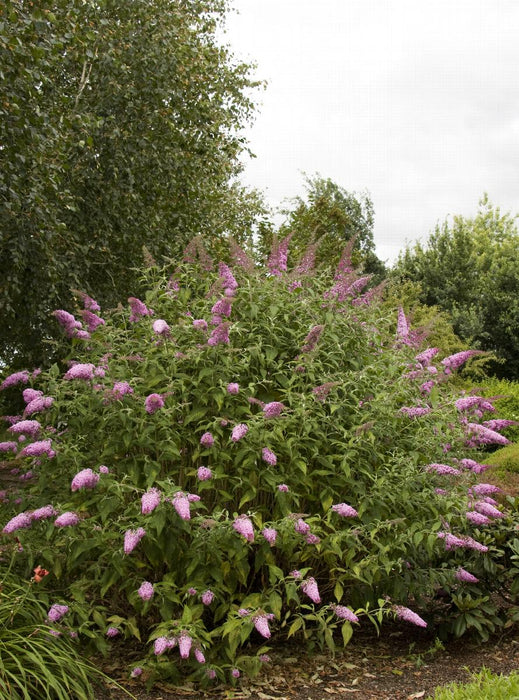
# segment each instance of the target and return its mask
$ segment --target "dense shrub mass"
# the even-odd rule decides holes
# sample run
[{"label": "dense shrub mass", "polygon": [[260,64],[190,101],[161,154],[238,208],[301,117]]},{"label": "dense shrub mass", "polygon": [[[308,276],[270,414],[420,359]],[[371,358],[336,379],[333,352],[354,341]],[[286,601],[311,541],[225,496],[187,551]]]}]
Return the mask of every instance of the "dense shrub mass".
[{"label": "dense shrub mass", "polygon": [[507,591],[513,573],[515,504],[506,509],[480,475],[486,469],[475,454],[483,446],[506,443],[498,423],[484,424],[493,409],[491,401],[472,394],[453,395],[448,379],[474,352],[467,351],[439,360],[441,353],[426,346],[422,332],[410,329],[402,310],[388,314],[377,300],[378,289],[366,290],[370,279],[353,273],[346,250],[335,276],[313,271],[311,251],[292,273],[286,271],[286,240],[274,248],[266,270],[256,268],[237,247],[233,247],[234,266],[214,265],[202,251],[165,271],[152,266],[144,271],[149,291],[145,299],[129,298],[129,305],[103,315],[94,300],[83,295],[80,313],[54,312],[73,344],[69,367],[7,376],[1,388],[19,387],[26,407],[23,415],[10,417],[1,449],[19,478],[20,489],[5,494],[4,551],[13,546],[16,570],[25,574],[38,564],[51,572],[42,583],[54,603],[68,608],[54,623],[57,631],[73,630],[107,649],[140,639],[143,658],[128,672],[147,678],[230,680],[255,672],[267,661],[268,639],[294,637],[334,649],[337,629],[347,644],[356,625],[397,617],[420,626],[439,626],[459,634],[470,628],[485,636],[505,619],[493,590]]}]

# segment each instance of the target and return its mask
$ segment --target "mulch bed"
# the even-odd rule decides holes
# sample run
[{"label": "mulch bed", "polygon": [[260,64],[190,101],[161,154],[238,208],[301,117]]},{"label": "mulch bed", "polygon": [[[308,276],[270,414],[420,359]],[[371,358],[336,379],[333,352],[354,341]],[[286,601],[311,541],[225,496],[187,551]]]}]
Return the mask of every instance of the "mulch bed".
[{"label": "mulch bed", "polygon": [[[335,657],[318,653],[311,656],[296,645],[284,645],[269,652],[271,661],[259,677],[252,680],[243,679],[237,687],[221,686],[205,691],[188,686],[173,688],[160,683],[148,692],[142,680],[120,678],[110,669],[112,675],[139,700],[281,700],[331,700],[350,697],[362,700],[412,700],[428,697],[437,686],[453,682],[468,682],[471,674],[485,667],[496,673],[508,674],[519,669],[519,629],[509,630],[483,644],[463,638],[449,643],[443,647],[426,631],[394,627],[377,637],[371,633],[358,631],[347,648],[338,652]],[[117,689],[107,689],[97,695],[97,700],[122,700],[129,697]]]}]

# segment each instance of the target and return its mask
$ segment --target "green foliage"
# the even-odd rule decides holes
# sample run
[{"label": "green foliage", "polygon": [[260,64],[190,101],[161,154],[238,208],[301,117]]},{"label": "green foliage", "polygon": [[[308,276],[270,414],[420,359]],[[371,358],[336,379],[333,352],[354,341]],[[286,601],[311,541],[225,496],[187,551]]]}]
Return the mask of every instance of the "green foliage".
[{"label": "green foliage", "polygon": [[519,473],[519,443],[513,443],[496,451],[487,457],[486,458],[486,462],[496,468],[504,478],[507,472],[514,473]]},{"label": "green foliage", "polygon": [[[27,381],[55,400],[39,417],[42,427],[32,448],[20,442],[16,455],[6,450],[4,457],[22,471],[21,493],[8,495],[12,515],[52,503],[58,513],[75,513],[74,524],[62,527],[51,518],[34,520],[16,533],[25,548],[18,556],[20,568],[39,562],[51,571],[47,585],[61,591],[73,610],[69,622],[84,637],[115,654],[127,638],[141,643],[144,678],[208,682],[207,667],[221,680],[233,678],[232,671],[253,674],[260,669],[270,633],[332,650],[337,642],[348,643],[359,619],[381,626],[387,616],[402,616],[400,605],[418,609],[429,624],[460,635],[468,629],[484,637],[506,618],[490,594],[510,584],[510,538],[518,518],[514,503],[492,524],[478,529],[466,518],[475,473],[460,467],[457,476],[439,475],[432,466],[474,455],[442,362],[417,366],[417,348],[397,331],[397,313],[383,304],[343,292],[352,282],[351,272],[337,279],[327,270],[304,276],[295,288],[293,274],[272,275],[256,267],[229,269],[221,264],[217,275],[194,262],[144,270],[145,304],[111,311],[87,341],[74,339],[69,369],[57,366]],[[479,549],[447,545],[447,534],[475,540]],[[461,583],[455,574],[461,565],[480,579],[478,584]],[[144,600],[138,592],[145,581],[153,585],[153,597]],[[176,651],[189,638],[192,644],[190,655]],[[120,633],[107,641],[106,632],[112,626]]]},{"label": "green foliage", "polygon": [[44,604],[45,594],[38,595],[34,589],[38,585],[34,578],[30,581],[23,581],[10,571],[3,571],[0,584],[0,697],[15,700],[32,700],[36,698],[59,700],[68,700],[73,697],[88,700],[95,697],[93,683],[107,677],[80,656],[75,642],[69,637],[66,626],[46,620],[49,606]]},{"label": "green foliage", "polygon": [[514,217],[509,214],[501,214],[499,209],[492,206],[485,195],[480,202],[480,210],[474,219],[455,216],[452,222],[437,226],[424,247],[419,242],[402,254],[394,267],[392,274],[398,281],[409,280],[420,283],[421,289],[420,301],[428,305],[435,305],[450,313],[455,331],[462,339],[482,349],[494,352],[501,361],[493,364],[493,372],[500,376],[511,378],[518,376],[519,339],[519,239]]},{"label": "green foliage", "polygon": [[227,10],[227,0],[132,0],[122,3],[111,0],[44,0],[37,2],[7,0],[0,6],[0,201],[2,226],[0,234],[0,304],[1,328],[0,361],[16,366],[39,363],[50,355],[44,340],[53,334],[48,314],[55,308],[71,308],[71,289],[83,289],[108,305],[115,305],[136,290],[137,275],[134,268],[142,263],[141,245],[145,244],[152,256],[178,255],[195,234],[204,233],[217,251],[228,232],[244,242],[252,235],[256,218],[264,212],[258,193],[245,191],[235,180],[245,148],[239,129],[252,117],[251,89],[258,85],[251,79],[251,66],[238,63],[216,37]]},{"label": "green foliage", "polygon": [[[277,234],[279,241],[292,233],[289,262],[292,266],[299,261],[310,244],[317,243],[316,260],[320,266],[325,265],[331,268],[336,267],[345,244],[355,236],[352,259],[355,267],[361,266],[365,273],[374,275],[377,283],[385,277],[386,271],[385,266],[376,256],[373,236],[374,214],[373,204],[368,194],[350,193],[330,179],[317,175],[312,177],[305,175],[306,198],[299,196],[290,201],[291,206],[281,212],[287,219],[278,229]],[[260,247],[265,254],[270,247],[272,240],[272,232],[267,232],[260,241]]]},{"label": "green foliage", "polygon": [[475,673],[471,682],[463,685],[454,683],[438,688],[429,700],[488,700],[490,697],[493,700],[512,700],[519,696],[519,673],[513,673],[508,676],[498,675],[493,673],[487,669],[483,668],[479,673]]}]

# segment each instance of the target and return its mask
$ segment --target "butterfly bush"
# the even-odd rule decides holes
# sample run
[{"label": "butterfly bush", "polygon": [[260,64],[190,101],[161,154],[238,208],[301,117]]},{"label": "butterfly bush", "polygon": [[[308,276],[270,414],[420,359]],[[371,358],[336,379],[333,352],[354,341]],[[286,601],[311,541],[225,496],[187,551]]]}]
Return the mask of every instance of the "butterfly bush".
[{"label": "butterfly bush", "polygon": [[[229,262],[212,263],[198,238],[181,262],[143,270],[143,297],[93,319],[100,308],[83,297],[82,323],[65,309],[54,314],[72,340],[68,366],[37,373],[27,370],[1,377],[0,389],[19,394],[22,415],[7,417],[0,453],[17,486],[2,492],[2,546],[12,546],[20,565],[31,571],[34,550],[66,600],[74,600],[73,614],[102,651],[123,636],[141,647],[127,673],[147,678],[206,684],[260,671],[271,641],[291,637],[330,648],[360,625],[381,624],[388,618],[462,634],[466,629],[489,633],[513,614],[498,600],[514,597],[512,559],[518,516],[491,482],[482,452],[505,443],[508,424],[499,420],[497,401],[480,398],[475,388],[461,395],[452,379],[475,350],[447,356],[412,327],[410,312],[388,307],[368,277],[353,270],[350,243],[335,274],[313,268],[314,250],[308,250],[290,271],[288,261],[289,238],[274,244],[265,269],[250,263],[233,242]],[[76,342],[82,332],[89,334],[88,344]]]}]

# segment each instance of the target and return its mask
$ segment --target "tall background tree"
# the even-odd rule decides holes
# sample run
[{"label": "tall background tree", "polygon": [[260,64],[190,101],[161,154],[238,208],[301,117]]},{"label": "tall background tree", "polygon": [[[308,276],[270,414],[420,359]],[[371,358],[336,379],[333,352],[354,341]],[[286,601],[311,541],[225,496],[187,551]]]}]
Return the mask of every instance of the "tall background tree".
[{"label": "tall background tree", "polygon": [[135,291],[143,244],[154,257],[175,256],[195,234],[206,235],[211,247],[229,232],[242,242],[252,235],[256,216],[263,212],[259,195],[240,186],[235,178],[241,169],[239,157],[247,148],[239,130],[253,115],[251,88],[259,87],[252,77],[252,67],[238,62],[216,37],[228,11],[227,0],[42,0],[36,3],[25,0],[2,0],[0,10],[0,363],[14,365],[39,363],[49,354],[45,341],[54,334],[48,313],[57,307],[70,308],[72,287],[86,291],[105,305],[114,305]]},{"label": "tall background tree", "polygon": [[451,223],[447,220],[432,233],[425,245],[418,243],[408,249],[400,256],[392,272],[393,278],[401,282],[408,280],[420,283],[421,289],[420,300],[428,305],[435,305],[450,313],[455,333],[475,347],[494,352],[500,361],[491,365],[493,372],[500,376],[519,379],[519,237],[514,216],[508,213],[502,214],[498,208],[493,206],[486,195],[480,201],[478,214],[473,219],[455,215]]},{"label": "tall background tree", "polygon": [[[280,212],[286,217],[276,233],[279,240],[292,233],[289,255],[289,264],[297,262],[311,243],[318,243],[316,259],[318,265],[336,266],[346,243],[355,236],[355,242],[352,253],[352,263],[367,273],[373,273],[379,282],[385,275],[385,266],[376,255],[373,235],[374,215],[373,203],[367,193],[360,194],[349,192],[332,180],[317,174],[313,176],[304,175],[305,197],[298,196],[290,200],[289,205]],[[268,231],[261,244],[267,253],[273,235],[273,231]]]}]

